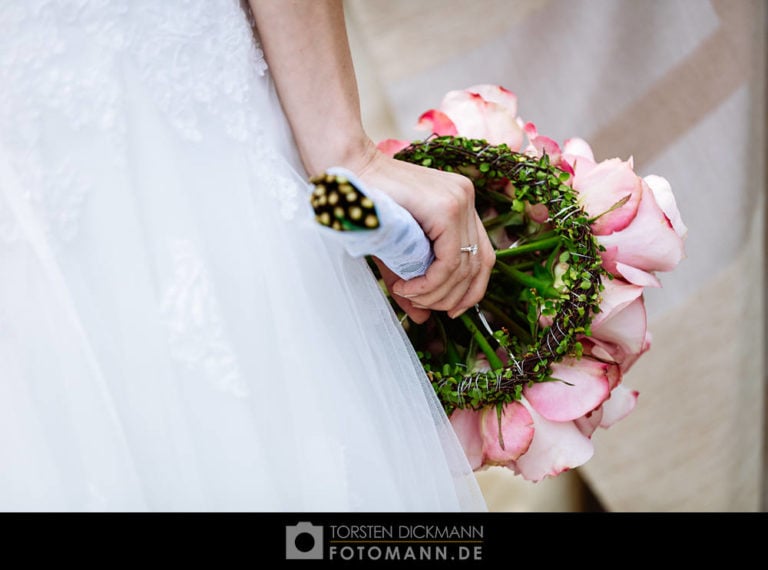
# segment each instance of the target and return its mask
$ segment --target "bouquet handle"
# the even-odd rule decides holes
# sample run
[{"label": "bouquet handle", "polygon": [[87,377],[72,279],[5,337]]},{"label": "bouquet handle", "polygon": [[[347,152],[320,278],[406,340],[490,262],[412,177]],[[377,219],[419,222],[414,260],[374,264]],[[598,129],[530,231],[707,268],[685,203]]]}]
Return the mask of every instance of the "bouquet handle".
[{"label": "bouquet handle", "polygon": [[347,252],[353,257],[376,256],[401,278],[406,280],[423,275],[434,260],[434,255],[430,241],[419,224],[408,211],[383,192],[375,188],[366,186],[349,170],[339,167],[331,167],[324,174],[310,179],[314,189],[311,195],[311,202],[322,231],[342,244]]}]

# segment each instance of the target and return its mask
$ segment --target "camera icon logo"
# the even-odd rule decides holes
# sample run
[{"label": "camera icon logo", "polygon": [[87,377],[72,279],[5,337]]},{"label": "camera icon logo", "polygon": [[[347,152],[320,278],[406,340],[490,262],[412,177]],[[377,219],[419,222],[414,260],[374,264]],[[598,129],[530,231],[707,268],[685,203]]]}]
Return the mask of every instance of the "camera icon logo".
[{"label": "camera icon logo", "polygon": [[286,525],[286,559],[312,559],[319,560],[323,559],[323,527],[314,525],[308,522],[300,522],[295,525]]}]

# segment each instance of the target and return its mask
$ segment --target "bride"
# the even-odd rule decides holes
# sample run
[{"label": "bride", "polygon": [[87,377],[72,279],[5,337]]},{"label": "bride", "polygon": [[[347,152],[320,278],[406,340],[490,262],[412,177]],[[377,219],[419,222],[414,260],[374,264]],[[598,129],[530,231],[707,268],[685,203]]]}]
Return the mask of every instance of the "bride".
[{"label": "bride", "polygon": [[[399,324],[364,260],[352,258],[317,232],[307,197],[307,178],[332,166],[344,166],[409,210],[432,240],[436,259],[424,276],[404,282],[379,262],[387,286],[413,321],[424,321],[432,309],[458,315],[483,297],[494,255],[474,209],[471,183],[462,177],[396,161],[381,155],[363,131],[340,1],[214,0],[9,0],[0,7],[0,323],[0,511],[382,511],[485,510],[485,506],[470,467]],[[478,256],[460,252],[468,244],[479,244]]]}]

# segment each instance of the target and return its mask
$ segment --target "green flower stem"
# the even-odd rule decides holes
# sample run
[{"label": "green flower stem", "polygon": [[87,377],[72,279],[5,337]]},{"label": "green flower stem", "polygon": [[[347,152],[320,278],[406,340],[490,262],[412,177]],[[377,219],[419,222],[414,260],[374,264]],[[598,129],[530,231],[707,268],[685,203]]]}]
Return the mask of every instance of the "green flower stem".
[{"label": "green flower stem", "polygon": [[513,211],[504,214],[487,219],[483,221],[483,225],[486,230],[490,230],[499,226],[506,226],[513,220],[521,218],[521,213]]},{"label": "green flower stem", "polygon": [[502,258],[506,258],[520,255],[537,251],[546,251],[551,249],[560,245],[561,239],[558,235],[550,238],[541,239],[518,246],[510,248],[497,250],[496,255],[497,259]]},{"label": "green flower stem", "polygon": [[562,247],[558,246],[551,251],[547,260],[546,267],[549,273],[554,275],[554,268],[559,258],[561,251]]},{"label": "green flower stem", "polygon": [[465,313],[460,316],[461,321],[476,341],[481,349],[488,359],[490,365],[493,370],[503,368],[503,364],[480,330],[468,315]]},{"label": "green flower stem", "polygon": [[[527,260],[529,261],[523,261],[511,264],[505,262],[505,266],[513,268],[522,271],[530,270],[537,265],[541,265],[541,261]],[[495,274],[501,273],[500,271],[494,267],[491,271]]]},{"label": "green flower stem", "polygon": [[502,191],[485,190],[482,195],[485,198],[490,202],[495,202],[501,204],[505,207],[509,207],[513,204],[514,200]]},{"label": "green flower stem", "polygon": [[542,297],[549,298],[560,298],[560,293],[549,283],[541,280],[507,265],[502,263],[497,260],[495,267],[499,269],[514,281],[526,287],[535,288]]},{"label": "green flower stem", "polygon": [[448,363],[454,364],[460,362],[461,360],[457,350],[454,342],[450,339],[446,339],[445,349],[446,353],[446,359]]},{"label": "green flower stem", "polygon": [[442,341],[443,341],[446,358],[447,363],[456,363],[460,362],[460,358],[454,342],[448,337],[442,318],[436,318],[436,323],[438,327]]},{"label": "green flower stem", "polygon": [[528,331],[527,331],[503,312],[497,305],[489,300],[487,296],[480,303],[481,308],[485,309],[503,324],[515,337],[528,344],[532,344],[532,339]]}]

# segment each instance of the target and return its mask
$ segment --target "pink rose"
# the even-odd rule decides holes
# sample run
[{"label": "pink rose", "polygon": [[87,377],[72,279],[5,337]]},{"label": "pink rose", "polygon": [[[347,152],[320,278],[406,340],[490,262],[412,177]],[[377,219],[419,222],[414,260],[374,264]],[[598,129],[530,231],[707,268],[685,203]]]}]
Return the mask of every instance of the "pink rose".
[{"label": "pink rose", "polygon": [[432,109],[422,114],[417,124],[417,128],[430,131],[439,135],[458,135],[469,138],[483,139],[494,145],[506,144],[516,152],[522,147],[523,133],[517,119],[517,98],[515,94],[499,86],[493,85],[476,85],[463,90],[450,91],[446,94],[439,109]]},{"label": "pink rose", "polygon": [[579,144],[579,154],[572,153],[567,146],[563,156],[570,163],[574,171],[573,186],[579,193],[579,199],[586,212],[594,218],[592,229],[598,240],[607,250],[602,253],[603,265],[608,271],[636,285],[657,287],[661,285],[653,273],[673,270],[684,256],[684,240],[687,230],[683,224],[668,182],[659,176],[649,176],[645,180],[634,173],[632,161],[622,161],[616,158],[596,163],[589,157],[582,140]]},{"label": "pink rose", "polygon": [[549,157],[550,163],[567,172],[573,175],[573,170],[569,161],[565,159],[563,152],[557,142],[550,138],[539,134],[536,127],[533,123],[529,122],[524,125],[523,129],[528,139],[529,143],[524,152],[532,156],[541,157],[544,153]]},{"label": "pink rose", "polygon": [[503,406],[500,421],[495,406],[490,406],[478,411],[457,408],[450,416],[451,423],[464,449],[473,471],[489,465],[505,465],[517,459],[528,450],[534,435],[533,419],[527,409],[520,402],[512,402]]},{"label": "pink rose", "polygon": [[593,454],[593,446],[590,438],[596,427],[608,427],[608,419],[603,423],[603,417],[616,421],[630,412],[638,395],[620,387],[621,371],[618,365],[586,356],[580,359],[568,358],[552,366],[553,381],[538,383],[525,387],[522,400],[504,405],[500,423],[495,406],[489,406],[479,411],[457,409],[449,417],[474,470],[490,465],[504,465],[531,481],[538,481],[584,464]]},{"label": "pink rose", "polygon": [[[639,393],[622,385],[622,377],[651,345],[643,294],[644,287],[661,285],[654,272],[673,270],[684,256],[684,242],[687,232],[668,181],[660,176],[637,176],[632,160],[614,158],[597,163],[590,145],[581,138],[570,138],[562,145],[538,132],[536,125],[517,116],[517,96],[498,85],[479,85],[447,93],[439,108],[422,113],[417,128],[441,135],[483,139],[494,145],[505,144],[518,153],[523,146],[523,136],[527,137],[526,154],[538,157],[547,154],[550,162],[571,175],[569,182],[578,193],[578,201],[591,220],[591,230],[605,250],[601,254],[602,265],[614,278],[604,277],[599,310],[592,318],[589,335],[579,335],[582,357],[569,356],[551,365],[549,380],[524,386],[520,400],[475,411],[456,409],[449,418],[474,470],[490,465],[506,466],[529,481],[538,481],[584,464],[593,454],[592,434],[599,428],[608,428],[634,410]],[[525,213],[532,223],[545,224],[556,212],[546,205],[525,203]],[[554,288],[565,291],[564,273],[570,268],[566,260],[554,264]],[[380,149],[391,156],[409,144],[405,141],[389,140],[379,144]],[[510,239],[503,227],[490,232],[496,247],[508,247]],[[476,372],[486,371],[491,367],[483,354],[472,365]],[[552,316],[540,315],[540,326],[552,326]],[[508,355],[501,348],[497,353],[502,363],[507,363]]]},{"label": "pink rose", "polygon": [[580,341],[587,346],[589,354],[604,361],[618,363],[622,372],[626,372],[639,357],[650,348],[650,334],[647,328],[647,319],[643,296],[643,287],[626,282],[618,278],[611,279],[603,278],[604,289],[601,294],[600,312],[593,317],[590,337],[580,337]]},{"label": "pink rose", "polygon": [[584,464],[591,458],[594,452],[594,447],[591,439],[582,433],[575,421],[559,422],[548,420],[542,416],[528,403],[527,408],[533,417],[536,431],[528,452],[515,461],[506,466],[529,481],[538,482],[547,477],[553,477],[563,472]]},{"label": "pink rose", "polygon": [[597,427],[607,428],[631,412],[637,400],[637,392],[629,390],[620,385],[621,373],[617,365],[603,363],[584,355],[581,359],[567,359],[553,366],[553,377],[565,381],[538,383],[525,390],[525,395],[522,401],[533,418],[535,430],[533,439],[527,452],[506,466],[530,481],[539,481],[584,464],[591,458],[594,450],[591,437]]}]

